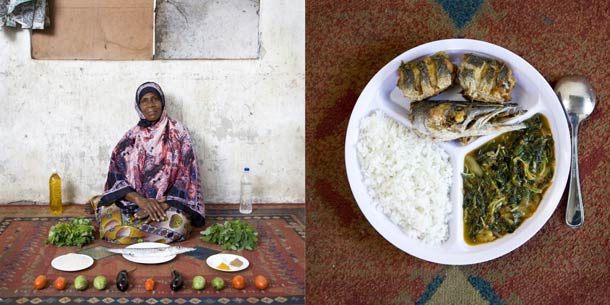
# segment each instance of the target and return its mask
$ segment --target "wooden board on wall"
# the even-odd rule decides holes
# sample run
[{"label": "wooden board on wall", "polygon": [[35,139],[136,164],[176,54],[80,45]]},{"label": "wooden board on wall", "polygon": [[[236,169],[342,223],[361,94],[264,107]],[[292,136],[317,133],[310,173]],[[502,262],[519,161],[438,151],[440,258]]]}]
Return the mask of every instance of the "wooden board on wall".
[{"label": "wooden board on wall", "polygon": [[32,31],[31,39],[32,59],[75,59],[98,60],[137,60],[152,59],[154,50],[153,42],[154,8],[154,0],[50,0],[51,26],[43,31]]}]

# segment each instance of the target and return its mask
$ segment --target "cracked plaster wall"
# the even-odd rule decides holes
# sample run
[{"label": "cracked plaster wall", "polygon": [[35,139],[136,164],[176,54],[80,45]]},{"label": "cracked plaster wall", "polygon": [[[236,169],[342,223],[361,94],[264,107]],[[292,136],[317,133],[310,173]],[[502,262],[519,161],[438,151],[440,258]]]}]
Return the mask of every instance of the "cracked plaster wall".
[{"label": "cracked plaster wall", "polygon": [[6,29],[0,30],[0,100],[4,102],[0,115],[0,135],[3,139],[0,149],[0,204],[24,200],[44,203],[48,201],[48,179],[53,169],[57,169],[62,178],[64,202],[83,203],[91,196],[103,191],[111,150],[126,130],[137,123],[138,118],[133,106],[133,96],[138,85],[149,80],[158,82],[165,91],[169,115],[183,122],[193,136],[198,156],[205,201],[209,203],[239,202],[239,179],[244,166],[251,167],[254,184],[254,201],[268,203],[305,202],[305,79],[304,0],[260,0],[260,58],[255,60],[104,61],[38,61],[30,59],[29,31]]}]

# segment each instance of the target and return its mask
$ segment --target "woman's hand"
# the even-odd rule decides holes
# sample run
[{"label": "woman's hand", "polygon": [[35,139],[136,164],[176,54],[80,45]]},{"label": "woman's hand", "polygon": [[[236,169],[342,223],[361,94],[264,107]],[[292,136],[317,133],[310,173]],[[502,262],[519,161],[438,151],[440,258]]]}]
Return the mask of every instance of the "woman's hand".
[{"label": "woman's hand", "polygon": [[[166,216],[165,211],[161,205],[165,203],[165,198],[158,200],[155,199],[142,197],[142,196],[135,192],[131,192],[126,195],[125,198],[130,201],[134,202],[141,210],[145,211],[145,214],[151,219],[156,222],[160,221],[165,220]],[[143,217],[144,214],[138,214]]]},{"label": "woman's hand", "polygon": [[136,203],[142,210],[146,211],[147,214],[153,221],[158,222],[166,219],[166,215],[164,210],[162,209],[161,204],[165,202],[165,198],[158,201],[154,199],[148,198],[143,198],[142,200],[138,200]]},{"label": "woman's hand", "polygon": [[[149,217],[149,215],[147,211],[143,209],[141,209],[141,210],[136,213],[135,213],[134,217],[137,219],[145,219]],[[160,205],[163,210],[166,211],[168,210],[170,206],[163,200],[163,202],[160,202]],[[150,218],[146,220],[146,223],[149,223],[153,221]]]}]

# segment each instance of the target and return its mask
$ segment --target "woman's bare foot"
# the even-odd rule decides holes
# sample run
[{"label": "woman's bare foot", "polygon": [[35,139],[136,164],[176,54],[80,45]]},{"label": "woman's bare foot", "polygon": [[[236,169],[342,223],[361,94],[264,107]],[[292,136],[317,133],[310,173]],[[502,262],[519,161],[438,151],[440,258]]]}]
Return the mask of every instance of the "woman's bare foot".
[{"label": "woman's bare foot", "polygon": [[100,195],[96,195],[89,199],[85,205],[85,213],[92,215],[95,214],[95,210],[99,201],[101,198],[101,196]]}]

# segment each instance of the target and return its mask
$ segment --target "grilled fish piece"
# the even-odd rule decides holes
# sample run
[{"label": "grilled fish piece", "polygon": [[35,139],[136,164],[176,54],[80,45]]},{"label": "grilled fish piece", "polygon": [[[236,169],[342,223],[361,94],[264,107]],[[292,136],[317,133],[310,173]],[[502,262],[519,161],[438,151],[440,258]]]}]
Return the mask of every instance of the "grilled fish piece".
[{"label": "grilled fish piece", "polygon": [[135,256],[154,257],[161,257],[179,254],[195,251],[197,249],[189,247],[176,246],[174,247],[164,247],[142,248],[127,248],[123,249],[109,248],[104,249],[109,252],[131,256]]},{"label": "grilled fish piece", "polygon": [[525,124],[521,123],[508,125],[504,123],[510,119],[525,112],[525,110],[519,109],[516,103],[507,103],[502,105],[478,102],[446,101],[419,101],[410,103],[410,118],[413,130],[423,136],[430,136],[435,142],[444,141],[448,141],[461,138],[461,143],[466,144],[473,140],[477,137],[497,132],[504,132],[526,128]]},{"label": "grilled fish piece", "polygon": [[401,64],[398,70],[399,74],[399,79],[397,85],[402,92],[404,96],[414,101],[419,101],[431,96],[436,95],[445,90],[452,85],[454,77],[454,65],[450,61],[446,53],[442,51],[418,61],[414,61]]},{"label": "grilled fish piece", "polygon": [[458,71],[458,81],[463,90],[462,93],[467,99],[501,104],[511,100],[511,92],[516,83],[512,75],[512,70],[504,63],[498,60],[482,57],[471,53],[467,53],[460,64]]}]

